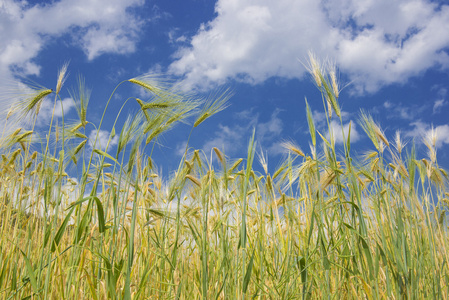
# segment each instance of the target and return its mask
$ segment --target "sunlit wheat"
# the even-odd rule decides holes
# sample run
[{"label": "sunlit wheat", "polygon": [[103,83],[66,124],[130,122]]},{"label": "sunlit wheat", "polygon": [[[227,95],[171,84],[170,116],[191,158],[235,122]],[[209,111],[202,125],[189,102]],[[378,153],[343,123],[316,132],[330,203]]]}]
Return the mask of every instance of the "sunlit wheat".
[{"label": "sunlit wheat", "polygon": [[[188,143],[177,168],[164,177],[152,154],[162,135],[179,123],[190,124],[192,131],[208,119],[228,106],[232,92],[226,89],[211,93],[208,97],[195,96],[164,76],[147,74],[123,82],[139,88],[123,104],[111,128],[90,120],[89,107],[90,91],[81,77],[70,95],[75,102],[78,120],[52,123],[41,140],[42,133],[22,122],[6,122],[10,130],[5,130],[0,147],[0,260],[0,297],[6,299],[442,299],[449,298],[448,173],[437,164],[437,130],[432,130],[424,138],[428,157],[422,157],[403,140],[399,131],[391,139],[367,112],[362,111],[359,123],[375,147],[358,156],[351,146],[351,135],[344,132],[339,102],[340,92],[336,66],[331,63],[322,63],[311,53],[307,67],[318,90],[329,127],[339,118],[344,139],[342,146],[317,130],[308,100],[305,104],[310,137],[310,154],[302,150],[293,139],[281,143],[288,153],[272,174],[267,153],[257,145],[255,131],[249,139],[246,158],[231,159],[217,145],[208,153],[192,148]],[[27,117],[39,118],[39,106],[52,89],[27,87],[24,94],[4,93],[14,99],[9,111],[10,121],[20,121]],[[59,99],[68,72],[66,63],[58,73],[55,100]],[[129,105],[134,105],[139,110],[122,117]],[[86,129],[90,127],[97,133],[90,143]],[[105,107],[105,115],[109,102],[122,82],[114,90]],[[98,145],[106,134],[107,145]],[[119,117],[127,120],[119,127]]]}]

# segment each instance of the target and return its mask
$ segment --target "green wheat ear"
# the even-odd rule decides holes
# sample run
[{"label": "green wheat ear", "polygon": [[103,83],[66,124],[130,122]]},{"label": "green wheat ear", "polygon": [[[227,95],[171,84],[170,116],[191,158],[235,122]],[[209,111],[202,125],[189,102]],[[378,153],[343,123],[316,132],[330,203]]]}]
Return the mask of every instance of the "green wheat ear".
[{"label": "green wheat ear", "polygon": [[223,110],[229,106],[228,101],[233,95],[232,91],[229,89],[225,89],[224,91],[212,94],[206,99],[206,102],[199,115],[194,123],[194,127],[198,126],[207,119],[217,113]]},{"label": "green wheat ear", "polygon": [[58,73],[56,89],[56,94],[59,95],[60,91],[68,76],[67,71],[69,63],[70,62],[67,62],[63,64]]},{"label": "green wheat ear", "polygon": [[126,80],[129,82],[139,86],[150,92],[155,95],[161,96],[174,95],[173,90],[169,88],[170,86],[170,82],[162,76],[154,74],[147,74],[140,76],[136,77]]},{"label": "green wheat ear", "polygon": [[19,101],[12,106],[8,114],[7,119],[16,114],[20,116],[19,118],[25,118],[29,113],[33,111],[37,115],[39,112],[41,104],[45,97],[52,93],[54,91],[51,89],[41,89],[32,94],[28,97]]},{"label": "green wheat ear", "polygon": [[305,157],[305,155],[303,151],[302,151],[298,145],[297,145],[292,141],[285,141],[281,143],[281,147],[282,147],[288,150],[289,151],[294,153],[300,156]]},{"label": "green wheat ear", "polygon": [[316,131],[312,113],[310,107],[308,103],[307,98],[305,98],[306,108],[308,125],[309,129],[310,137],[311,135],[313,147],[316,147]]},{"label": "green wheat ear", "polygon": [[81,126],[85,128],[88,123],[87,118],[87,109],[89,102],[91,94],[91,90],[86,87],[85,81],[84,77],[80,76],[77,79],[77,90],[71,90],[69,93],[71,97],[75,102],[75,106]]},{"label": "green wheat ear", "polygon": [[134,79],[129,79],[128,81],[135,84],[140,86],[152,92],[155,92],[156,90],[153,86],[143,81],[133,78]]},{"label": "green wheat ear", "polygon": [[374,121],[371,115],[367,114],[366,112],[362,110],[360,114],[360,120],[359,122],[362,128],[371,140],[373,144],[377,150],[378,152],[380,149],[379,141],[378,139],[374,128],[377,126]]},{"label": "green wheat ear", "polygon": [[383,152],[385,146],[389,147],[390,146],[389,142],[384,133],[378,124],[375,123],[371,115],[368,114],[362,110],[360,114],[360,123],[363,129],[368,136],[371,140],[378,151]]},{"label": "green wheat ear", "polygon": [[39,112],[40,106],[42,102],[42,101],[45,97],[53,92],[53,90],[51,89],[47,89],[39,92],[29,103],[27,107],[27,110],[30,111],[36,108],[36,116]]}]

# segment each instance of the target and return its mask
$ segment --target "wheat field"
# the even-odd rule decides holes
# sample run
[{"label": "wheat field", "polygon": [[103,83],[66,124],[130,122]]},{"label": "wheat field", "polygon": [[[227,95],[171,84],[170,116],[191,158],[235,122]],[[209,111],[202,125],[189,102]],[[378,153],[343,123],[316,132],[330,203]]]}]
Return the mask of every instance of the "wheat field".
[{"label": "wheat field", "polygon": [[[344,130],[339,101],[340,89],[334,66],[319,61],[311,54],[308,69],[321,97],[330,133],[320,132],[316,129],[309,103],[305,101],[309,131],[310,151],[301,150],[294,141],[284,141],[283,146],[289,153],[274,173],[268,171],[266,157],[256,151],[255,133],[249,137],[247,156],[243,158],[230,158],[220,149],[214,147],[210,154],[187,146],[177,168],[168,179],[162,177],[151,153],[159,137],[180,122],[192,122],[192,134],[206,120],[227,107],[232,91],[224,89],[204,98],[189,93],[163,76],[145,75],[127,80],[117,85],[105,105],[101,121],[96,125],[87,119],[90,93],[82,77],[69,93],[75,102],[78,120],[56,123],[55,111],[60,109],[68,65],[61,67],[55,89],[20,83],[21,92],[2,91],[2,97],[10,97],[13,104],[7,114],[1,139],[0,182],[0,298],[5,299],[433,299],[449,299],[448,175],[437,163],[436,133],[424,139],[428,152],[420,158],[413,145],[405,145],[399,132],[389,138],[368,113],[362,111],[358,122],[372,142],[372,150],[356,157],[351,150],[351,135]],[[115,119],[115,123],[131,101],[139,103],[139,112],[128,115],[124,126],[108,128],[107,144],[100,145],[100,133],[112,96],[123,85],[134,85],[147,91],[150,96],[145,100],[130,96]],[[53,99],[54,108],[50,125],[43,134],[35,129],[43,99]],[[332,132],[331,120],[341,124],[341,132]],[[335,143],[335,134],[342,134],[345,142],[342,146]],[[96,138],[88,138],[86,129],[96,128]],[[72,177],[73,170],[81,170],[80,178]],[[116,148],[109,146],[114,139],[118,140]]]}]

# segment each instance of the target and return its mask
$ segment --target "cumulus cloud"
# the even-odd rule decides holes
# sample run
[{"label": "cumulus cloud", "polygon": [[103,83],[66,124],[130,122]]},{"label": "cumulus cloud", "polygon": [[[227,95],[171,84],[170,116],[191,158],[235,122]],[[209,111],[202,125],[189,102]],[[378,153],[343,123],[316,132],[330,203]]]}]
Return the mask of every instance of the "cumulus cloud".
[{"label": "cumulus cloud", "polygon": [[[340,123],[334,120],[333,119],[330,123],[330,129],[332,132],[333,138],[336,144],[342,144],[347,141],[344,139],[347,139],[349,134],[349,126],[351,126],[350,139],[350,143],[357,142],[360,138],[360,136],[357,130],[357,126],[352,122],[344,124],[343,127],[343,132]],[[328,137],[330,136],[329,131],[327,135]],[[343,134],[344,131],[344,137]]]},{"label": "cumulus cloud", "polygon": [[101,0],[97,1],[83,0],[76,1],[64,0],[44,4],[30,5],[25,1],[3,0],[0,4],[0,35],[2,39],[0,46],[0,70],[3,74],[13,67],[28,75],[32,74],[39,75],[40,67],[33,60],[43,48],[45,44],[55,37],[59,37],[65,34],[70,34],[75,45],[79,45],[91,60],[104,53],[128,53],[134,51],[141,25],[143,21],[133,14],[130,9],[143,5],[145,0]]},{"label": "cumulus cloud", "polygon": [[201,87],[222,83],[231,78],[255,84],[262,82],[268,78],[274,76],[301,78],[306,70],[298,60],[304,61],[309,50],[316,52],[318,56],[334,58],[341,69],[350,76],[356,91],[363,92],[374,92],[382,86],[391,83],[404,83],[407,79],[433,67],[445,69],[449,68],[449,57],[447,51],[449,44],[449,6],[423,0],[375,1],[343,0],[304,1],[288,0],[271,1],[267,0],[218,0],[215,7],[216,17],[202,26],[192,38],[189,46],[182,47],[176,55],[176,59],[169,68],[173,73],[184,76],[188,84]]},{"label": "cumulus cloud", "polygon": [[[320,111],[314,110],[312,114],[315,125],[318,131],[319,131],[329,139],[330,137],[330,131],[332,131],[333,138],[336,144],[343,144],[346,140],[348,136],[350,123],[351,123],[351,133],[350,142],[352,143],[356,142],[360,139],[360,135],[357,129],[357,126],[353,120],[351,120],[351,114],[345,111],[341,111],[342,121],[343,119],[343,126],[344,136],[343,138],[342,126],[340,122],[335,119],[331,119],[328,126],[328,120],[325,113]],[[336,116],[333,117],[336,118]]]},{"label": "cumulus cloud", "polygon": [[441,147],[444,144],[449,144],[449,125],[445,124],[443,125],[437,126],[437,127],[433,129],[435,130],[437,139],[437,144],[436,142],[437,147]]},{"label": "cumulus cloud", "polygon": [[[89,135],[89,144],[92,149],[95,145],[96,150],[97,149],[105,150],[106,146],[108,143],[110,136],[110,132],[106,130],[100,130],[98,133],[98,138],[97,135],[97,130],[92,130]],[[116,135],[110,140],[109,145],[109,150],[112,146],[116,146],[118,143],[118,136]]]},{"label": "cumulus cloud", "polygon": [[[42,103],[40,108],[39,113],[37,120],[37,125],[48,125],[51,119],[53,113],[54,113],[54,117],[58,118],[62,118],[64,111],[64,115],[68,115],[75,107],[74,101],[70,98],[66,98],[61,101],[63,102],[57,102],[55,107],[53,100],[46,97]],[[62,106],[63,109],[61,109],[61,104]]]}]

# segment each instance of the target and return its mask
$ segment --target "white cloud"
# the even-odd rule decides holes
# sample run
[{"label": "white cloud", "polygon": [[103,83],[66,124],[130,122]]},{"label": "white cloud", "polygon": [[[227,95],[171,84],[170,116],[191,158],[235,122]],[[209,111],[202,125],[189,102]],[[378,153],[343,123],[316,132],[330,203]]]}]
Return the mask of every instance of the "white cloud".
[{"label": "white cloud", "polygon": [[219,124],[219,129],[215,132],[215,136],[204,144],[202,148],[205,153],[209,154],[212,148],[216,147],[222,151],[227,155],[235,154],[237,150],[238,152],[244,144],[244,138],[248,136],[248,129],[234,124],[233,128]]},{"label": "white cloud", "polygon": [[383,107],[386,111],[387,118],[392,119],[399,119],[411,121],[411,120],[416,119],[417,116],[422,114],[425,110],[430,107],[425,103],[421,105],[409,105],[411,104],[405,105],[400,102],[395,102],[387,101],[383,103]]},{"label": "white cloud", "polygon": [[283,129],[283,124],[282,120],[278,116],[281,110],[279,109],[275,109],[271,116],[269,121],[265,122],[258,123],[256,129],[257,138],[260,142],[267,141],[271,141],[275,139],[279,139]]},{"label": "white cloud", "polygon": [[425,123],[420,120],[418,120],[409,124],[414,128],[412,130],[406,131],[405,132],[405,136],[413,138],[422,138],[430,127],[431,126]]},{"label": "white cloud", "polygon": [[[312,113],[313,120],[315,124],[318,128],[320,130],[326,126],[327,124],[326,114],[324,111],[314,110]],[[307,131],[308,133],[308,128]]]},{"label": "white cloud", "polygon": [[[351,120],[351,114],[346,111],[341,111],[341,116],[343,123],[343,130],[345,135],[343,139],[343,134],[340,122],[334,114],[328,125],[328,120],[326,117],[326,113],[316,110],[315,109],[312,113],[313,120],[317,129],[321,134],[325,134],[327,139],[330,141],[330,136],[329,132],[331,129],[333,136],[334,140],[336,144],[342,144],[347,140],[349,132],[349,123],[351,123],[351,144],[356,142],[360,139],[360,135],[357,130],[357,126],[354,121]],[[390,105],[387,101],[384,105]],[[309,132],[307,128],[307,133]]]},{"label": "white cloud", "polygon": [[[333,113],[333,119],[331,119],[328,126],[328,120],[325,112],[315,110],[311,113],[316,127],[319,132],[324,135],[324,132],[328,140],[330,136],[329,130],[331,130],[333,134],[334,141],[338,144],[343,144],[346,140],[348,136],[349,132],[349,125],[351,122],[351,136],[350,140],[351,144],[358,141],[360,139],[360,135],[357,130],[357,126],[354,121],[351,120],[351,114],[346,111],[341,111],[341,113],[343,124],[344,137],[343,138],[342,126],[340,122],[337,117]],[[389,106],[387,101],[384,105]]]},{"label": "white cloud", "polygon": [[447,94],[447,89],[445,88],[441,88],[438,90],[438,94],[442,97],[445,97]]},{"label": "white cloud", "polygon": [[419,120],[411,123],[410,126],[413,126],[413,129],[407,132],[406,131],[406,136],[414,138],[422,142],[424,138],[430,140],[432,135],[436,135],[436,147],[439,148],[445,144],[449,144],[449,125],[445,124],[434,127],[433,125],[427,124]]},{"label": "white cloud", "polygon": [[[347,141],[344,139],[347,139],[349,134],[349,127],[351,123],[351,125],[350,140],[351,144],[358,141],[360,138],[360,136],[357,130],[357,128],[354,122],[347,123],[343,125],[344,137],[342,131],[341,124],[338,122],[334,120],[333,119],[330,123],[330,127],[332,131],[334,140],[336,144],[342,144]],[[330,135],[328,131],[327,137],[331,136]]]},{"label": "white cloud", "polygon": [[188,40],[187,36],[183,35],[179,35],[179,28],[175,28],[171,30],[168,33],[169,42],[172,44],[176,44],[179,43],[183,44],[187,42]]},{"label": "white cloud", "polygon": [[0,6],[0,35],[2,39],[0,46],[0,72],[5,73],[11,67],[17,68],[26,74],[39,74],[39,66],[32,61],[43,48],[46,43],[52,39],[69,33],[72,37],[74,44],[80,46],[90,60],[104,53],[128,53],[134,51],[142,21],[136,16],[131,13],[129,9],[144,4],[144,0],[100,0],[96,1],[84,0],[75,1],[65,0],[37,5],[30,5],[25,1],[3,0]]},{"label": "white cloud", "polygon": [[[96,137],[97,135],[97,130],[92,130],[89,135],[89,144],[92,149],[95,144],[95,148],[98,149],[104,150],[107,144],[110,137],[110,132],[106,130],[101,130],[101,128],[98,134],[98,138]],[[113,146],[117,145],[118,143],[118,137],[116,134],[111,140],[109,143],[109,149]]]},{"label": "white cloud", "polygon": [[449,6],[421,0],[380,1],[338,0],[314,1],[280,0],[276,1],[264,0],[218,0],[215,9],[217,16],[210,22],[202,25],[196,35],[192,37],[190,46],[181,48],[177,54],[177,59],[170,67],[171,72],[185,76],[186,83],[202,87],[224,82],[230,78],[252,83],[259,83],[272,76],[278,76],[290,78],[303,76],[305,69],[296,59],[306,60],[307,51],[312,50],[320,56],[335,58],[342,71],[346,72],[354,81],[353,85],[359,92],[368,91],[373,92],[383,85],[393,83],[403,83],[409,78],[435,66],[445,69],[449,68],[449,57],[446,50],[449,45]]},{"label": "white cloud", "polygon": [[[323,130],[327,128],[327,121],[326,114],[324,111],[314,110],[312,113],[313,120],[315,124],[315,125],[319,130]],[[349,112],[341,110],[343,111],[340,112],[343,121],[350,119],[351,115]],[[338,118],[335,114],[333,111],[333,118]],[[308,128],[307,131],[308,133]]]},{"label": "white cloud", "polygon": [[439,99],[441,100],[436,100],[433,107],[433,113],[435,114],[440,112],[441,108],[447,105],[449,103],[443,99]]},{"label": "white cloud", "polygon": [[[49,125],[52,116],[54,113],[54,122],[60,122],[56,119],[61,119],[64,111],[65,116],[69,114],[75,106],[74,101],[70,98],[58,99],[55,107],[55,94],[52,93],[43,98],[32,110],[28,108],[30,102],[43,88],[25,80],[26,84],[20,81],[12,81],[2,76],[0,82],[0,127],[5,133],[13,131],[17,128],[22,127],[31,130],[35,125],[39,127]],[[63,110],[60,108],[62,103]],[[36,111],[38,114],[36,118]]]},{"label": "white cloud", "polygon": [[43,125],[47,125],[50,123],[51,117],[53,113],[54,108],[54,116],[57,118],[61,118],[64,110],[64,115],[69,114],[75,106],[74,101],[70,98],[66,98],[62,100],[62,104],[63,110],[61,108],[61,103],[59,100],[54,107],[54,100],[47,97],[43,101],[41,105],[37,119],[37,124],[41,126]]},{"label": "white cloud", "polygon": [[135,51],[135,40],[126,33],[123,29],[119,28],[106,31],[98,28],[90,28],[82,39],[82,43],[89,60],[92,60],[101,54],[109,52],[113,53],[122,54],[130,53]]},{"label": "white cloud", "polygon": [[436,147],[440,147],[444,144],[449,144],[449,125],[445,124],[446,125],[440,125],[435,128],[437,139]]},{"label": "white cloud", "polygon": [[262,146],[266,148],[270,155],[277,155],[282,154],[284,149],[281,147],[280,142],[282,138],[283,123],[280,117],[278,116],[281,110],[276,108],[272,114],[270,120],[266,122],[258,123],[256,129],[256,133],[258,142],[262,144]]},{"label": "white cloud", "polygon": [[389,109],[394,105],[389,101],[385,101],[383,105],[385,107],[383,108]]},{"label": "white cloud", "polygon": [[183,141],[185,142],[178,143],[176,146],[175,152],[176,154],[177,155],[181,157],[185,154],[186,151],[187,141]]}]

